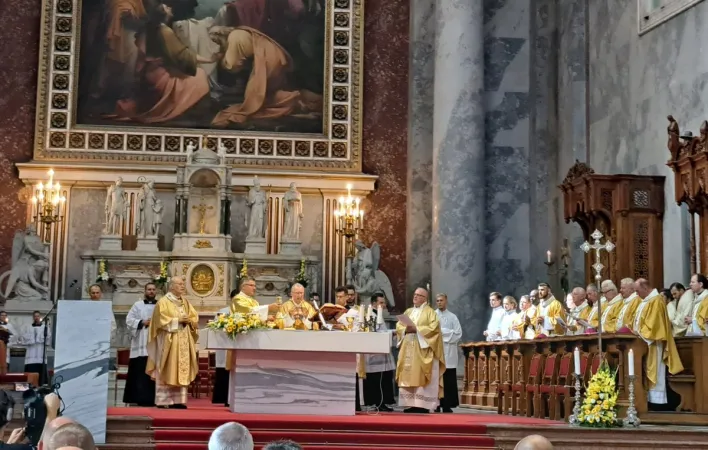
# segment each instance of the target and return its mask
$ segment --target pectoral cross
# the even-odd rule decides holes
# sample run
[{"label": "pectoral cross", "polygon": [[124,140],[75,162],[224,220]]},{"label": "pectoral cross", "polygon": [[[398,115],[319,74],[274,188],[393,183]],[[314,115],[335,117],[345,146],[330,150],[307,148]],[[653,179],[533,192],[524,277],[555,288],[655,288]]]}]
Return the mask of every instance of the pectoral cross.
[{"label": "pectoral cross", "polygon": [[601,287],[602,271],[605,267],[601,262],[601,250],[604,250],[609,253],[614,250],[615,246],[608,238],[603,245],[600,241],[604,236],[597,228],[590,237],[595,241],[592,245],[586,240],[579,248],[588,254],[593,249],[595,252],[595,262],[592,266],[595,272],[595,279],[598,286],[599,296],[597,303],[597,307],[598,327],[597,331],[600,356],[601,361],[602,359],[602,306],[601,301],[602,291]]},{"label": "pectoral cross", "polygon": [[212,210],[214,206],[208,206],[204,204],[202,199],[202,201],[199,205],[193,206],[193,209],[197,210],[200,215],[200,219],[199,224],[200,228],[198,233],[202,235],[205,234],[205,217],[207,210]]}]

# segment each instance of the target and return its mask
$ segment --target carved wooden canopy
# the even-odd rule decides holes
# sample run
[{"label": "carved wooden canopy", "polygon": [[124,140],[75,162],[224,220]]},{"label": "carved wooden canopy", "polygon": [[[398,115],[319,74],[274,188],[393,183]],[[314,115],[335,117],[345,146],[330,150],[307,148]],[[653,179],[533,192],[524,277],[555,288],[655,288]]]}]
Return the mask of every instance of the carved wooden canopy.
[{"label": "carved wooden canopy", "polygon": [[[708,265],[708,193],[706,188],[708,181],[708,121],[703,121],[700,128],[699,136],[695,138],[689,130],[680,134],[679,125],[672,115],[666,117],[669,121],[667,146],[670,153],[670,158],[667,164],[675,173],[674,181],[675,201],[680,205],[685,202],[691,215],[690,248],[690,259],[691,269],[693,273],[697,272],[696,258],[700,259],[700,271],[705,272]],[[700,248],[695,240],[695,214],[699,215],[699,222]]]},{"label": "carved wooden canopy", "polygon": [[[563,191],[564,209],[564,218],[567,224],[572,221],[579,224],[586,239],[590,239],[590,235],[596,228],[616,244],[617,248],[609,255],[603,252],[602,263],[609,268],[609,277],[616,281],[626,277],[637,278],[646,278],[657,285],[663,284],[663,239],[662,222],[664,211],[664,189],[665,177],[660,176],[620,175],[600,175],[584,163],[577,161],[559,187]],[[594,274],[590,268],[592,262],[588,254],[586,258],[586,279],[588,283],[594,282]]]}]

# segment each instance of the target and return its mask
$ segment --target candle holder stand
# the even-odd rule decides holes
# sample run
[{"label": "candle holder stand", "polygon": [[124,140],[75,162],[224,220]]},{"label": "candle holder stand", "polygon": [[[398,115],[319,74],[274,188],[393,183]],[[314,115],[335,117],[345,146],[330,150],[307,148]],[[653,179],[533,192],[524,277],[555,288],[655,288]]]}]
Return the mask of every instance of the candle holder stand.
[{"label": "candle holder stand", "polygon": [[582,379],[582,375],[575,374],[575,400],[573,410],[573,414],[569,418],[569,424],[572,426],[579,426],[580,422],[579,418],[581,411],[581,395]]},{"label": "candle holder stand", "polygon": [[635,407],[635,400],[634,387],[635,375],[630,375],[629,378],[628,394],[629,398],[629,404],[626,415],[625,419],[623,421],[624,427],[631,427],[635,428],[640,426],[641,422],[637,414]]}]

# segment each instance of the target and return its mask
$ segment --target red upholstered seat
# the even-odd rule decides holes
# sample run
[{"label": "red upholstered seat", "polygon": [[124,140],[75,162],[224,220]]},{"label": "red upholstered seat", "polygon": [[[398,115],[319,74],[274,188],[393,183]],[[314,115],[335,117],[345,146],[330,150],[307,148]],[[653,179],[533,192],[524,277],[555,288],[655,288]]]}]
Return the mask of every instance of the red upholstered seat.
[{"label": "red upholstered seat", "polygon": [[114,383],[114,404],[117,404],[118,392],[118,384],[119,380],[127,381],[128,368],[130,360],[130,349],[125,348],[117,349],[116,366],[116,373]]},{"label": "red upholstered seat", "polygon": [[519,383],[512,386],[513,401],[512,408],[512,415],[516,415],[515,406],[515,401],[516,395],[518,392],[520,407],[519,405],[520,414],[526,414],[529,418],[533,413],[533,393],[539,382],[541,373],[540,371],[543,360],[543,354],[534,354],[532,357],[526,383]]},{"label": "red upholstered seat", "polygon": [[[564,419],[569,417],[575,391],[574,385],[575,381],[572,363],[574,357],[573,353],[567,353],[561,360],[558,376],[558,383],[554,388],[553,395],[550,407],[550,418],[554,420]],[[580,358],[581,374],[584,376],[588,365],[589,354],[585,352],[581,352]],[[560,410],[561,400],[563,403],[563,411]]]}]

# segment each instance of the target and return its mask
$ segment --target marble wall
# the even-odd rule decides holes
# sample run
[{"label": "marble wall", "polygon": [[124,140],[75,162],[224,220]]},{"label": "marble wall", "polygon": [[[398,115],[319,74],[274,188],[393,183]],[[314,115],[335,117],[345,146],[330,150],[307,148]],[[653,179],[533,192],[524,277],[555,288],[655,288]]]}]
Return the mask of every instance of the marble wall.
[{"label": "marble wall", "polygon": [[672,172],[665,164],[669,157],[666,145],[666,116],[670,113],[676,117],[683,130],[698,131],[701,121],[708,119],[708,112],[705,99],[708,94],[708,60],[702,53],[702,43],[708,39],[708,24],[702,19],[708,16],[708,2],[702,2],[639,37],[637,31],[637,8],[635,3],[621,0],[608,0],[600,2],[589,2],[588,16],[589,76],[588,84],[589,98],[589,163],[598,173],[631,173],[645,175],[661,175],[666,177],[666,212],[664,218],[664,280],[650,280],[658,286],[667,285],[674,281],[687,282],[689,274],[688,235],[689,229],[686,211],[675,204],[673,188],[674,177]]},{"label": "marble wall", "polygon": [[24,227],[26,205],[18,199],[18,193],[22,187],[13,163],[29,161],[32,157],[35,110],[36,86],[40,12],[40,0],[17,0],[0,8],[0,21],[3,25],[0,29],[1,54],[4,61],[0,70],[0,147],[0,201],[4,213],[0,216],[0,268],[10,264],[12,241],[16,230]]},{"label": "marble wall", "polygon": [[486,142],[485,171],[486,212],[485,237],[487,247],[486,292],[480,293],[479,301],[486,303],[488,291],[498,291],[517,296],[527,292],[531,283],[537,282],[530,279],[531,241],[529,222],[531,213],[530,195],[531,177],[529,162],[533,157],[530,146],[532,137],[530,123],[532,108],[530,94],[532,1],[528,0],[485,0],[484,5],[485,56],[485,138]]}]

